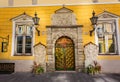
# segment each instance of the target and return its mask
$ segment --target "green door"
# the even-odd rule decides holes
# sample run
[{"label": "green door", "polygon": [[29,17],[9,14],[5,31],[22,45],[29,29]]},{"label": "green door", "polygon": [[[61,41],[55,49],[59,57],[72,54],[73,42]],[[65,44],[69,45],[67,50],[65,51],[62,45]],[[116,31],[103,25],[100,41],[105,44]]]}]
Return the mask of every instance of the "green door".
[{"label": "green door", "polygon": [[65,36],[64,36],[60,38],[56,41],[55,48],[55,67],[57,71],[63,71],[61,70],[65,71],[70,70],[75,70],[75,61],[74,50],[74,46],[73,41],[69,38]]}]

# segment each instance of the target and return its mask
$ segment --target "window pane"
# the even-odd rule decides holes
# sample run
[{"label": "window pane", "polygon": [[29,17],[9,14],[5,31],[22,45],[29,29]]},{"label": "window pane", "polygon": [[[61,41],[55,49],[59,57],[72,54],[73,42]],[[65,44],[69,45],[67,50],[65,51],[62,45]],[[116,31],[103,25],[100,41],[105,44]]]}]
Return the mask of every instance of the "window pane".
[{"label": "window pane", "polygon": [[99,43],[99,53],[102,53],[102,45],[103,44]]},{"label": "window pane", "polygon": [[26,36],[26,44],[31,44],[31,40],[32,40],[31,36]]},{"label": "window pane", "polygon": [[112,43],[110,44],[109,45],[109,52],[111,53],[115,53],[115,48],[113,43]]},{"label": "window pane", "polygon": [[17,53],[22,53],[22,48],[23,40],[23,36],[17,36]]},{"label": "window pane", "polygon": [[115,48],[114,46],[114,42],[113,35],[108,35],[108,45],[109,51],[110,53],[114,53],[115,51],[114,47]]},{"label": "window pane", "polygon": [[27,34],[30,35],[32,34],[32,27],[31,26],[27,26]]},{"label": "window pane", "polygon": [[99,44],[99,53],[105,53],[105,42],[104,41],[100,41]]},{"label": "window pane", "polygon": [[31,40],[32,40],[31,36],[26,36],[26,44],[25,49],[25,53],[31,53]]},{"label": "window pane", "polygon": [[31,53],[31,44],[30,46],[26,46],[25,51],[25,53]]},{"label": "window pane", "polygon": [[96,29],[98,37],[99,38],[103,38],[103,34],[104,36],[103,32],[104,34],[103,29],[103,25],[102,24],[98,24],[97,27],[97,31]]},{"label": "window pane", "polygon": [[105,32],[112,32],[112,24],[107,23],[109,24],[107,24],[106,22],[105,27]]},{"label": "window pane", "polygon": [[17,36],[17,44],[22,44],[23,42],[23,36]]},{"label": "window pane", "polygon": [[22,47],[23,46],[19,45],[17,47],[17,53],[22,53]]},{"label": "window pane", "polygon": [[17,34],[23,34],[24,32],[24,25],[18,25]]}]

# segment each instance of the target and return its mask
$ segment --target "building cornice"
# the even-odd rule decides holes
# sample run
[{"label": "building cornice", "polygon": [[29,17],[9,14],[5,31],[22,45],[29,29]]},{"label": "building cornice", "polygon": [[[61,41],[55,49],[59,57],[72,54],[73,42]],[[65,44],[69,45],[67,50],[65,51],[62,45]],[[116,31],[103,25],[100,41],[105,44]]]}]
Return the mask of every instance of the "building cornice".
[{"label": "building cornice", "polygon": [[[85,5],[96,5],[109,4],[120,4],[120,2],[99,2],[97,3],[75,3],[69,4],[65,4],[65,6],[72,6]],[[0,8],[6,8],[19,7],[30,7],[43,6],[63,6],[63,4],[39,4],[37,5],[25,5],[11,6],[0,6]]]}]

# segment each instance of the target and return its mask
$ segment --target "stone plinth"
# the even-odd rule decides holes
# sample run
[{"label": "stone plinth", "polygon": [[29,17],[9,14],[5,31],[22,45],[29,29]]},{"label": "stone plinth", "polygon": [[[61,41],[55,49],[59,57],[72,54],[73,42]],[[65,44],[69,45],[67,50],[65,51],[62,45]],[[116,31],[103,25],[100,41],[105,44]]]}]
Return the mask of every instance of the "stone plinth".
[{"label": "stone plinth", "polygon": [[43,43],[39,43],[35,45],[34,48],[34,60],[36,63],[41,65],[44,69],[46,72],[46,49],[45,45],[41,44]]},{"label": "stone plinth", "polygon": [[98,46],[91,42],[87,44],[87,46],[86,44],[84,48],[85,60],[85,67],[89,66],[91,63],[92,65],[94,61],[97,61],[98,50]]}]

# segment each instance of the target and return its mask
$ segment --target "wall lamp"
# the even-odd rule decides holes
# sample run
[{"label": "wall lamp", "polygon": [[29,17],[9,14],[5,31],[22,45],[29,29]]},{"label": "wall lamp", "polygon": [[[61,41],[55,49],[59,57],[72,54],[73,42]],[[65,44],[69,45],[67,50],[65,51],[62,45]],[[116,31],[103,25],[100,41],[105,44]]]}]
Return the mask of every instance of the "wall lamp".
[{"label": "wall lamp", "polygon": [[90,19],[91,22],[93,27],[93,30],[90,30],[90,36],[92,36],[92,32],[95,30],[97,23],[98,18],[99,17],[95,16],[95,12],[93,10],[92,15],[93,15]]},{"label": "wall lamp", "polygon": [[34,13],[35,17],[33,17],[34,26],[37,32],[38,32],[38,36],[40,36],[40,30],[38,30],[39,25],[39,21],[40,19],[41,18],[37,17],[37,13],[35,11],[35,15]]},{"label": "wall lamp", "polygon": [[9,35],[6,37],[1,37],[0,35],[0,37],[2,40],[2,46],[1,51],[3,52],[7,52],[7,48],[9,44]]}]

